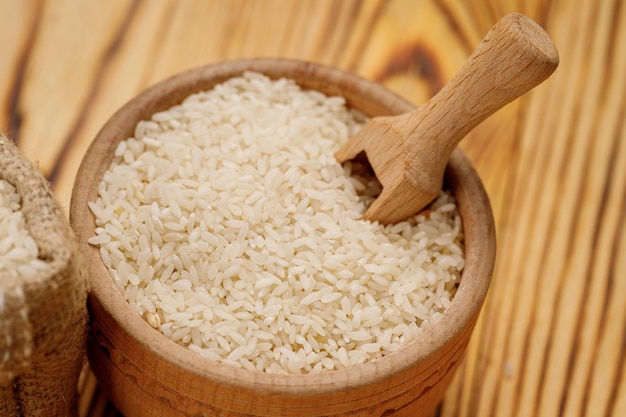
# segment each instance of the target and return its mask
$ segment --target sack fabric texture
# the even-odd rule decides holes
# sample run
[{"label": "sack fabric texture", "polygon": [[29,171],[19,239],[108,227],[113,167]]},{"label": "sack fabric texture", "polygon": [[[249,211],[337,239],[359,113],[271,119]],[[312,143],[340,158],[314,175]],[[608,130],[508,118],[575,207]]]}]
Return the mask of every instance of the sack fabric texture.
[{"label": "sack fabric texture", "polygon": [[29,233],[38,246],[39,256],[46,264],[45,268],[30,278],[20,277],[17,271],[0,269],[0,416],[13,417],[43,416],[48,417],[62,416],[75,417],[77,413],[78,394],[77,390],[79,376],[85,363],[85,348],[87,329],[86,284],[77,243],[66,216],[55,199],[50,185],[41,172],[31,164],[10,139],[0,134],[0,177],[14,186],[21,198],[21,210]]}]

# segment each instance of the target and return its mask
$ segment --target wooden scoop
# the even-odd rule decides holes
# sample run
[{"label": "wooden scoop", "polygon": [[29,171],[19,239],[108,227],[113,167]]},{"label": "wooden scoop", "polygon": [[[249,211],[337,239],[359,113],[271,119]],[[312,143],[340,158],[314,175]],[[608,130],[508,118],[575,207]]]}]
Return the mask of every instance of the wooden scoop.
[{"label": "wooden scoop", "polygon": [[557,49],[545,31],[531,19],[521,14],[509,14],[496,23],[454,78],[432,98],[414,111],[397,116],[373,118],[335,154],[337,160],[341,163],[355,158],[364,152],[383,189],[381,193],[366,211],[362,218],[386,224],[399,222],[416,213],[438,196],[442,188],[444,170],[451,153],[463,137],[478,124],[502,107],[544,81],[558,67],[559,59]]}]

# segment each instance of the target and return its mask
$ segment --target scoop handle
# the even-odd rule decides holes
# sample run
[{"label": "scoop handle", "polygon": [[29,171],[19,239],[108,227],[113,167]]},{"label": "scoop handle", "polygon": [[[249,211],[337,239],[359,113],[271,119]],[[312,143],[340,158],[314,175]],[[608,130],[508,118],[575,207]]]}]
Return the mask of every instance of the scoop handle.
[{"label": "scoop handle", "polygon": [[539,84],[551,75],[559,63],[558,52],[548,34],[533,20],[523,14],[513,13],[507,15],[495,24],[453,79],[426,103],[400,120],[395,129],[404,130],[407,167],[418,177],[428,173],[440,178],[451,153],[466,134],[494,112]]}]

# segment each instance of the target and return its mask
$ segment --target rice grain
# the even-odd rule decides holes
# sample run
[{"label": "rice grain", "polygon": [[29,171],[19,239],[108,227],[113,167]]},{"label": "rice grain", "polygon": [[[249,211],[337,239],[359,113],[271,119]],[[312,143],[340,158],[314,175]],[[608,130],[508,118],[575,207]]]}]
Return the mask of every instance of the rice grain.
[{"label": "rice grain", "polygon": [[462,223],[453,197],[445,191],[425,211],[395,225],[385,226],[360,219],[362,214],[380,191],[380,185],[373,179],[355,174],[353,163],[337,164],[333,152],[359,130],[367,118],[346,106],[344,99],[302,89],[289,79],[272,80],[258,73],[248,73],[215,86],[212,90],[191,95],[184,102],[137,124],[134,136],[118,144],[112,164],[100,183],[98,200],[88,203],[98,225],[89,243],[99,246],[103,262],[126,299],[150,324],[166,336],[206,358],[239,367],[271,373],[309,373],[345,368],[380,358],[419,338],[421,330],[441,319],[452,300],[464,265]]},{"label": "rice grain", "polygon": [[[0,177],[0,271],[10,275],[15,274],[19,277],[30,278],[46,267],[46,263],[39,259],[39,249],[28,231],[24,216],[21,211],[21,198],[14,186]],[[107,239],[106,236],[100,239]]]}]

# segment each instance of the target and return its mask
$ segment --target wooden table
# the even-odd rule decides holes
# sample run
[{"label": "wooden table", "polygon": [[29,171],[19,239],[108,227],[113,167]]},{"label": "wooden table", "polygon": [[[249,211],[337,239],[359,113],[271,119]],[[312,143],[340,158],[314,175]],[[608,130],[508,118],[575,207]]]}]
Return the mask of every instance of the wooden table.
[{"label": "wooden table", "polygon": [[[626,416],[626,4],[621,0],[290,0],[113,0],[0,0],[1,31],[0,66],[0,130],[7,132],[54,185],[58,199],[67,210],[73,181],[82,157],[98,129],[117,108],[148,85],[187,68],[238,57],[279,56],[312,60],[350,70],[382,83],[419,105],[433,95],[453,76],[493,23],[508,12],[519,11],[537,20],[552,36],[561,54],[561,66],[547,82],[492,116],[465,139],[462,146],[476,165],[491,198],[497,224],[498,258],[491,290],[464,361],[440,409],[440,416]],[[118,415],[100,393],[92,376],[86,375],[80,415],[97,417]]]}]

